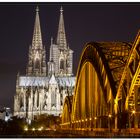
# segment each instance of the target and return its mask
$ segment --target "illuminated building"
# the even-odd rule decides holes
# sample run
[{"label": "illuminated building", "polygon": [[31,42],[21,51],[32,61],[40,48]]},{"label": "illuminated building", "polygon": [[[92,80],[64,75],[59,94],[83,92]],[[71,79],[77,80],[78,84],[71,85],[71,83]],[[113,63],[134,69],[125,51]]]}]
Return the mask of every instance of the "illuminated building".
[{"label": "illuminated building", "polygon": [[25,117],[31,120],[35,118],[35,116],[37,116],[41,114],[45,114],[58,116],[62,113],[64,98],[69,95],[72,95],[75,83],[75,78],[73,75],[72,70],[73,52],[69,47],[67,44],[64,23],[63,14],[63,10],[61,7],[60,14],[60,18],[59,22],[57,38],[57,42],[55,44],[51,38],[50,55],[48,65],[48,69],[47,71],[46,58],[46,54],[45,47],[42,42],[41,30],[40,23],[39,14],[39,10],[37,7],[36,11],[36,15],[32,44],[29,48],[29,56],[27,68],[26,73],[26,75],[17,75],[16,92],[16,94],[14,98],[14,115],[20,117]]},{"label": "illuminated building", "polygon": [[0,120],[3,120],[7,122],[7,121],[11,120],[12,116],[11,109],[6,107],[5,107],[1,110],[0,111]]}]

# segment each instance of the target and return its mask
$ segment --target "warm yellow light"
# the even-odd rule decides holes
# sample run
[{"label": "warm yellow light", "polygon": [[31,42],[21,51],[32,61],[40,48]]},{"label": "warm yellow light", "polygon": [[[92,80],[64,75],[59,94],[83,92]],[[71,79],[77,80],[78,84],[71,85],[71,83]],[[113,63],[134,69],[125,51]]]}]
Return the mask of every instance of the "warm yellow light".
[{"label": "warm yellow light", "polygon": [[26,131],[28,131],[28,128],[26,127],[23,129]]},{"label": "warm yellow light", "polygon": [[38,131],[41,131],[43,129],[39,128]]},{"label": "warm yellow light", "polygon": [[87,119],[84,120],[87,121]]},{"label": "warm yellow light", "polygon": [[135,114],[135,110],[133,110],[132,113]]},{"label": "warm yellow light", "polygon": [[32,128],[32,131],[35,131],[35,128]]},{"label": "warm yellow light", "polygon": [[107,116],[110,118],[113,116],[110,114]]},{"label": "warm yellow light", "polygon": [[84,122],[84,120],[81,121]]},{"label": "warm yellow light", "polygon": [[90,118],[90,122],[92,119],[93,118]]},{"label": "warm yellow light", "polygon": [[97,118],[98,117],[94,117],[95,121]]}]

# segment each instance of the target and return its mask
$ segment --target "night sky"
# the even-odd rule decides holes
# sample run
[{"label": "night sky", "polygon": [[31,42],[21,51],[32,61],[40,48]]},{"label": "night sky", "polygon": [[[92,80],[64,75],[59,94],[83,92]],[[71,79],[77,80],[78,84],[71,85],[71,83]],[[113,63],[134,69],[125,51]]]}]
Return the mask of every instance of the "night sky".
[{"label": "night sky", "polygon": [[74,50],[74,75],[76,75],[77,68],[80,56],[85,43],[91,41],[114,41],[133,42],[140,27],[140,3],[120,3],[122,4],[116,3],[88,3],[51,3],[14,3],[8,4],[0,3],[0,108],[5,106],[13,108],[14,98],[15,93],[16,89],[16,76],[19,71],[22,76],[25,72],[26,65],[28,61],[28,53],[29,45],[31,45],[34,25],[35,15],[35,9],[38,4],[40,11],[40,18],[42,34],[43,39],[43,43],[46,47],[46,53],[47,59],[46,63],[48,62],[50,42],[52,36],[56,42],[56,38],[58,26],[60,10],[60,6],[63,6],[64,14],[64,18],[67,41],[71,49]]}]

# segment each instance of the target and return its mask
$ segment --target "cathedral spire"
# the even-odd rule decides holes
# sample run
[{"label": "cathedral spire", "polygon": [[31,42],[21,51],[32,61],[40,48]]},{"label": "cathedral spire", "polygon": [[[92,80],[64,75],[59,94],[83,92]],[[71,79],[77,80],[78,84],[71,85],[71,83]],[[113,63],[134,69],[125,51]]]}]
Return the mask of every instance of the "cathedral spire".
[{"label": "cathedral spire", "polygon": [[53,61],[53,37],[51,37],[51,42],[50,55],[50,61]]},{"label": "cathedral spire", "polygon": [[33,35],[32,46],[34,48],[42,48],[42,40],[41,31],[40,24],[39,13],[39,9],[37,5],[36,11],[36,15],[34,29]]},{"label": "cathedral spire", "polygon": [[58,29],[57,38],[57,44],[60,46],[58,47],[66,48],[67,46],[66,37],[64,23],[63,13],[63,9],[61,6],[60,11],[60,16]]},{"label": "cathedral spire", "polygon": [[46,74],[46,59],[45,46],[44,48],[42,42],[41,29],[40,24],[39,13],[39,9],[37,6],[36,11],[35,23],[34,27],[33,38],[31,47],[29,49],[29,57],[27,71],[27,75],[38,76],[45,76]]}]

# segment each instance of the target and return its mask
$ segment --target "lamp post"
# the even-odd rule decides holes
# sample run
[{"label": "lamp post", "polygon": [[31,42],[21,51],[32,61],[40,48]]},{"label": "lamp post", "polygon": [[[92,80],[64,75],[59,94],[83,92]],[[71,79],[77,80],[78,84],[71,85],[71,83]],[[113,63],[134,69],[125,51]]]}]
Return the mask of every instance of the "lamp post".
[{"label": "lamp post", "polygon": [[136,113],[134,109],[132,112],[133,115]]},{"label": "lamp post", "polygon": [[111,121],[112,115],[110,114],[108,115],[109,123],[109,132],[111,132]]},{"label": "lamp post", "polygon": [[134,125],[134,128],[138,128],[138,124],[137,120],[136,111],[134,109],[132,112]]},{"label": "lamp post", "polygon": [[89,120],[90,122],[90,132],[92,129],[92,120],[91,116]]},{"label": "lamp post", "polygon": [[96,123],[97,117],[94,117],[95,123],[95,129],[96,127]]},{"label": "lamp post", "polygon": [[134,122],[135,118],[135,112],[136,114],[135,110],[133,110],[130,112],[129,121],[129,128],[132,128],[132,123],[133,121],[133,125],[135,121]]}]

